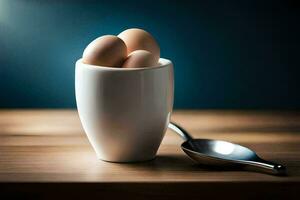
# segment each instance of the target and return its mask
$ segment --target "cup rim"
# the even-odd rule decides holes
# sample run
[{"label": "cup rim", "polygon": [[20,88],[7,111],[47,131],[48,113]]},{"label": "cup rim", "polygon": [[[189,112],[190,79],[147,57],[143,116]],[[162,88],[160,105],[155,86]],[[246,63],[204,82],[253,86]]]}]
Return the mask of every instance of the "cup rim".
[{"label": "cup rim", "polygon": [[171,61],[171,60],[163,58],[160,58],[158,62],[159,64],[160,65],[151,67],[133,68],[128,68],[112,67],[102,66],[87,64],[82,62],[82,58],[81,58],[76,61],[76,66],[79,65],[81,65],[94,70],[105,71],[139,71],[152,70],[166,67],[173,63]]}]

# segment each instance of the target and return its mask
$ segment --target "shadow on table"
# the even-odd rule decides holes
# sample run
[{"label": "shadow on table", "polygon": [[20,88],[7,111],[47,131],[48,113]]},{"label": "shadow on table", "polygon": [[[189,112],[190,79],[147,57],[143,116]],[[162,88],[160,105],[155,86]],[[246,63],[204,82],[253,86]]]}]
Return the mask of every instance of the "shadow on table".
[{"label": "shadow on table", "polygon": [[183,155],[157,155],[156,158],[150,161],[143,162],[131,163],[125,164],[130,168],[134,168],[150,170],[159,171],[166,171],[166,170],[170,171],[174,170],[183,171],[190,171],[188,172],[195,171],[238,171],[242,169],[240,167],[236,167],[224,168],[207,166],[198,164],[192,160],[187,156]]}]

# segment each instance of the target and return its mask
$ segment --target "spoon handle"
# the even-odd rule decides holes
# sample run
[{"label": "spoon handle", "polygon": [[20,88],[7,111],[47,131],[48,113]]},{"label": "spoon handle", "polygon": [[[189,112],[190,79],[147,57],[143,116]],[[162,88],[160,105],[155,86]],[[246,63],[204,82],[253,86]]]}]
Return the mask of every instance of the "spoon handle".
[{"label": "spoon handle", "polygon": [[272,162],[261,159],[262,158],[258,158],[253,161],[245,161],[246,167],[247,168],[252,169],[250,170],[255,170],[264,172],[269,173],[275,175],[286,175],[286,167],[280,164],[279,164]]},{"label": "spoon handle", "polygon": [[191,135],[189,135],[187,131],[177,124],[173,122],[170,122],[168,126],[168,128],[169,128],[178,134],[184,141],[188,141],[193,139]]}]

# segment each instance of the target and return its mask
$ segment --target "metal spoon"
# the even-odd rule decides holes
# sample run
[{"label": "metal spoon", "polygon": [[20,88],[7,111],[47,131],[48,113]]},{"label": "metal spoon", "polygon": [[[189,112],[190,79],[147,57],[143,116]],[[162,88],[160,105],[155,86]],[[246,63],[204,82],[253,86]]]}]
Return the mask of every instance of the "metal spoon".
[{"label": "metal spoon", "polygon": [[286,174],[286,168],[282,165],[278,164],[268,161],[264,160],[258,156],[255,152],[243,146],[224,141],[219,140],[203,139],[193,139],[183,128],[176,124],[172,122],[170,122],[168,127],[172,130],[179,134],[184,141],[181,146],[182,150],[191,158],[195,161],[201,164],[210,166],[219,167],[243,167],[247,169],[268,173],[275,175],[282,175]]}]

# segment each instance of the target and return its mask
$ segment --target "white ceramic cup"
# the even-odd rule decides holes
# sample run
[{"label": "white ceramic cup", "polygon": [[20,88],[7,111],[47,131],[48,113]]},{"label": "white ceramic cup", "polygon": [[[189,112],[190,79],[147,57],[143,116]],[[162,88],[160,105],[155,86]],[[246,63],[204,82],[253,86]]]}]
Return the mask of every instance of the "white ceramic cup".
[{"label": "white ceramic cup", "polygon": [[75,79],[75,89],[77,106],[81,122],[89,140],[95,151],[99,159],[114,162],[132,162],[149,160],[154,158],[162,140],[169,123],[173,105],[174,82],[173,73],[173,66],[171,61],[160,58],[158,67],[140,68],[114,68],[90,65],[82,63],[81,59],[76,62]]}]

